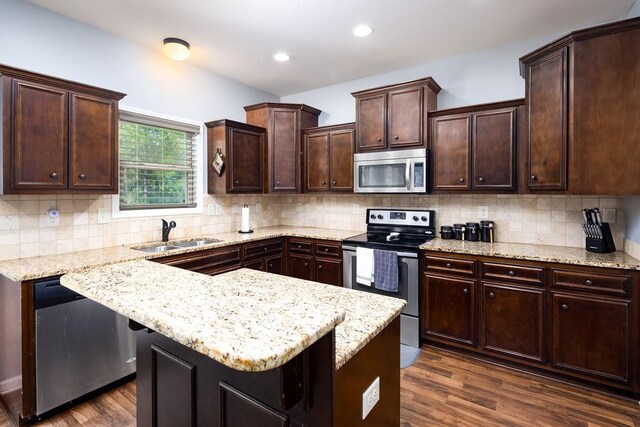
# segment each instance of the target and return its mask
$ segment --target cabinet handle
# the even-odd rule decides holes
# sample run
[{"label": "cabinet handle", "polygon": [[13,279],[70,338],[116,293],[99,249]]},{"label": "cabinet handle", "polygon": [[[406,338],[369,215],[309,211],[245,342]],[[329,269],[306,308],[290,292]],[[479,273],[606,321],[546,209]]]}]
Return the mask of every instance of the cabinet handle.
[{"label": "cabinet handle", "polygon": [[531,175],[531,177],[530,177],[532,181],[538,180],[536,179],[538,178],[534,175]]},{"label": "cabinet handle", "polygon": [[58,179],[58,175],[59,176],[57,172],[52,172],[50,175],[51,178],[54,179]]},{"label": "cabinet handle", "polygon": [[481,183],[485,182],[484,181],[484,178],[483,177],[479,177],[478,181]]},{"label": "cabinet handle", "polygon": [[589,286],[593,285],[593,282],[592,281],[587,279],[586,281],[585,279],[585,285]]},{"label": "cabinet handle", "polygon": [[322,185],[326,185],[326,181],[322,181],[321,184]]},{"label": "cabinet handle", "polygon": [[84,180],[88,177],[87,176],[86,174],[80,174],[79,177],[79,179]]},{"label": "cabinet handle", "polygon": [[567,311],[569,307],[567,304],[563,304],[562,303],[561,308],[563,311]]},{"label": "cabinet handle", "polygon": [[452,264],[451,263],[447,263],[446,266],[448,268],[452,268]]},{"label": "cabinet handle", "polygon": [[511,270],[509,272],[508,270],[508,275],[511,276],[515,276],[515,272]]},{"label": "cabinet handle", "polygon": [[464,294],[468,294],[469,292],[470,291],[466,288],[464,288],[463,291]]},{"label": "cabinet handle", "polygon": [[399,138],[396,134],[394,137],[394,140],[398,140]]},{"label": "cabinet handle", "polygon": [[494,298],[495,296],[496,295],[492,292],[490,292],[488,296],[490,297],[488,298]]},{"label": "cabinet handle", "polygon": [[235,180],[234,182],[235,184],[239,184],[239,180]]},{"label": "cabinet handle", "polygon": [[464,181],[464,178],[459,178],[459,182],[462,183],[464,183],[465,179]]}]

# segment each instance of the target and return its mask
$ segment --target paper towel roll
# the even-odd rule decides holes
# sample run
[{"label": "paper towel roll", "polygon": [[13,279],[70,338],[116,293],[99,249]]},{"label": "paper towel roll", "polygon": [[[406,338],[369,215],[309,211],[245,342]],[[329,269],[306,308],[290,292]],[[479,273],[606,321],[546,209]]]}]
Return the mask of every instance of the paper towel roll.
[{"label": "paper towel roll", "polygon": [[241,230],[242,232],[246,232],[250,231],[250,226],[249,209],[248,205],[247,206],[246,203],[242,209],[241,226]]}]

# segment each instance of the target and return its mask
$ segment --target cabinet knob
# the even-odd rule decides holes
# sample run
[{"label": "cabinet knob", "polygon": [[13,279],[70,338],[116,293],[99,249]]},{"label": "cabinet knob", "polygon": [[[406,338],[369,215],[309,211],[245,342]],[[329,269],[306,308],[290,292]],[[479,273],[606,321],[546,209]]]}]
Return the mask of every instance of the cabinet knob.
[{"label": "cabinet knob", "polygon": [[280,185],[280,182],[278,181],[276,181],[276,185]]},{"label": "cabinet knob", "polygon": [[530,175],[532,176],[530,177],[532,181],[534,181],[538,178],[534,175]]},{"label": "cabinet knob", "polygon": [[563,304],[562,303],[561,308],[563,311],[567,311],[569,307],[567,304]]},{"label": "cabinet knob", "polygon": [[235,184],[239,184],[239,180],[235,180],[234,182]]},{"label": "cabinet knob", "polygon": [[269,249],[266,247],[264,247],[263,250],[266,251]]},{"label": "cabinet knob", "polygon": [[515,276],[515,272],[511,270],[509,272],[508,270],[508,275],[511,276]]},{"label": "cabinet knob", "polygon": [[377,142],[381,142],[383,140],[381,138],[377,138]]},{"label": "cabinet knob", "polygon": [[464,294],[468,294],[469,292],[468,288],[464,288],[463,291]]},{"label": "cabinet knob", "polygon": [[304,265],[306,267],[309,265],[308,262],[305,262]]},{"label": "cabinet knob", "polygon": [[58,179],[59,176],[57,172],[52,172],[50,175],[51,178],[54,179]]},{"label": "cabinet knob", "polygon": [[273,266],[270,262],[268,265],[269,268],[272,268]]},{"label": "cabinet knob", "polygon": [[321,268],[322,270],[322,266],[320,263],[318,266],[319,271]]},{"label": "cabinet knob", "polygon": [[325,248],[324,251],[325,253],[329,251],[329,248]]},{"label": "cabinet knob", "polygon": [[337,184],[337,181],[333,180],[335,181],[332,181],[332,184],[335,185]]},{"label": "cabinet knob", "polygon": [[492,292],[491,292],[488,294],[489,298],[494,298],[495,296],[496,295]]},{"label": "cabinet knob", "polygon": [[398,140],[399,138],[396,134],[394,137],[394,140]]},{"label": "cabinet knob", "polygon": [[464,178],[459,178],[459,182],[462,183],[464,183],[465,179],[464,181]]},{"label": "cabinet knob", "polygon": [[481,184],[482,183],[484,182],[484,178],[483,177],[479,177],[478,180]]},{"label": "cabinet knob", "polygon": [[322,181],[321,184],[322,185],[326,185],[326,181]]},{"label": "cabinet knob", "polygon": [[585,285],[589,286],[593,285],[593,282],[592,281],[587,279],[586,281],[585,279]]},{"label": "cabinet knob", "polygon": [[451,263],[447,263],[446,266],[447,268],[451,268],[452,266],[452,264]]},{"label": "cabinet knob", "polygon": [[79,179],[84,180],[86,180],[87,176],[86,174],[80,174],[79,177]]},{"label": "cabinet knob", "polygon": [[297,246],[299,250],[300,248],[301,250],[301,245],[300,244]]}]

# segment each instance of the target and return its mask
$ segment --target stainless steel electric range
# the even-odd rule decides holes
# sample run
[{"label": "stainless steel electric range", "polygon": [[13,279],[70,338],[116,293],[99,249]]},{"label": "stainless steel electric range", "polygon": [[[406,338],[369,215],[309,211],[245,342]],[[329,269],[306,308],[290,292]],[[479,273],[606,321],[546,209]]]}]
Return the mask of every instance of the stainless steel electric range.
[{"label": "stainless steel electric range", "polygon": [[[403,299],[407,300],[407,305],[401,315],[401,343],[414,347],[420,347],[419,334],[420,317],[419,308],[419,277],[418,258],[419,246],[427,242],[435,237],[435,212],[431,210],[413,209],[367,209],[367,232],[343,240],[343,283],[345,287],[359,290]],[[363,247],[397,252],[398,266],[398,292],[390,292],[376,288],[375,284],[368,286],[356,282],[357,260],[356,247]]]}]

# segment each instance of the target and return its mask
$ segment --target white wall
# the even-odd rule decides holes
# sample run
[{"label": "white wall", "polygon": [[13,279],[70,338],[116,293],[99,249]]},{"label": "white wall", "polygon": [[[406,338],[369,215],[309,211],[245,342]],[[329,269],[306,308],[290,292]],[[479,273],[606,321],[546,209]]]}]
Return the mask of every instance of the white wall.
[{"label": "white wall", "polygon": [[524,97],[524,82],[519,73],[519,57],[558,37],[557,34],[486,50],[473,52],[383,74],[368,77],[283,97],[281,102],[303,102],[324,111],[320,117],[320,125],[336,124],[355,121],[355,102],[350,92],[431,76],[443,87],[438,97],[438,109]]},{"label": "white wall", "polygon": [[127,93],[122,104],[169,115],[200,121],[205,121],[226,118],[245,121],[243,106],[264,101],[278,101],[278,97],[184,62],[175,62],[165,57],[160,51],[156,51],[39,7],[22,0],[0,0],[0,63],[41,73],[77,81]]}]

